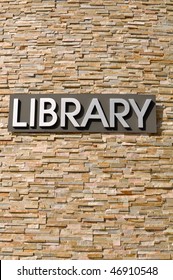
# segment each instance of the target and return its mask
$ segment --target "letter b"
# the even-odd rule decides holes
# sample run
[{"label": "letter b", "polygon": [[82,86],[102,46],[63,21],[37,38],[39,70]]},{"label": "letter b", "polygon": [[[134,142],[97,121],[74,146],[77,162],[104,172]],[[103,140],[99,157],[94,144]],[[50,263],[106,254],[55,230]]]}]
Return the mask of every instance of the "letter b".
[{"label": "letter b", "polygon": [[[39,126],[42,127],[50,127],[54,125],[57,121],[57,115],[55,111],[56,107],[56,103],[54,99],[50,98],[40,98],[40,104],[39,121]],[[52,117],[53,118],[49,121],[45,121],[45,115],[51,115]],[[51,107],[47,109],[45,108],[45,104],[47,103],[51,104]]]}]

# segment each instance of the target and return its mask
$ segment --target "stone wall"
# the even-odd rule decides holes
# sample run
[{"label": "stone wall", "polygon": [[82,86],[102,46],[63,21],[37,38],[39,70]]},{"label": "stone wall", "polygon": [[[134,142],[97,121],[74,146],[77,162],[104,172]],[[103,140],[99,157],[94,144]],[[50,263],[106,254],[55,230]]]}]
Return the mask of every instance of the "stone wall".
[{"label": "stone wall", "polygon": [[[173,0],[69,0],[65,1],[41,0],[0,0],[0,157],[0,259],[173,259],[173,110]],[[22,133],[12,134],[7,129],[9,106],[9,96],[16,93],[69,94],[97,93],[120,94],[128,93],[156,95],[158,133],[149,135],[113,134],[26,134]]]}]

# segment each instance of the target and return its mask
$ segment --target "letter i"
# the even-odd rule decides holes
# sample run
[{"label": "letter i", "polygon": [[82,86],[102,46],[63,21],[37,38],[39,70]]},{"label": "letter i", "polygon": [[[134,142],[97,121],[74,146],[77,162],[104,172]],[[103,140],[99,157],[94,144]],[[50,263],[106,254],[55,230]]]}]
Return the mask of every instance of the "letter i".
[{"label": "letter i", "polygon": [[35,116],[36,102],[35,98],[31,98],[30,109],[30,127],[34,127],[35,125]]}]

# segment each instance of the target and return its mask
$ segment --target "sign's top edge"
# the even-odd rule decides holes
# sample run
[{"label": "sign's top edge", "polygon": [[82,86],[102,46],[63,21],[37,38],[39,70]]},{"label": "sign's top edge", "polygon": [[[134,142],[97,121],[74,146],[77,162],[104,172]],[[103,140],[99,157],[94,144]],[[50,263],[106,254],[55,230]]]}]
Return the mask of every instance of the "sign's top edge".
[{"label": "sign's top edge", "polygon": [[69,93],[64,94],[60,94],[52,93],[53,94],[48,93],[42,94],[44,93],[35,93],[37,94],[33,93],[29,94],[30,93],[15,93],[13,94],[14,93],[10,94],[10,97],[17,96],[50,96],[48,97],[53,96],[51,97],[56,96],[63,96],[61,97],[67,96],[71,97],[72,96],[82,96],[87,95],[95,97],[93,96],[95,96],[99,97],[97,96],[115,96],[124,97],[131,96],[135,97],[133,96],[148,97],[156,97],[156,95],[152,94],[134,94],[130,93],[124,94],[119,94],[115,93],[109,94],[111,93],[107,94],[103,93],[99,94],[85,93],[80,94],[78,93],[67,94]]}]

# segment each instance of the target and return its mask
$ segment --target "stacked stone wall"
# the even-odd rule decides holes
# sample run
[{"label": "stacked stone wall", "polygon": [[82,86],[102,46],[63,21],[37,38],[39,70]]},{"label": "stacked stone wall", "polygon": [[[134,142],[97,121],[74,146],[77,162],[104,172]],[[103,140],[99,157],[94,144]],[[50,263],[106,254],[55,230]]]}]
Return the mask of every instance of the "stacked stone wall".
[{"label": "stacked stone wall", "polygon": [[[41,0],[0,0],[0,255],[1,259],[173,259],[173,0],[69,0],[65,1]],[[60,134],[32,134],[8,132],[9,96],[16,93],[33,94],[118,94],[152,94],[156,96],[157,106],[157,134],[102,134],[98,133]]]}]

